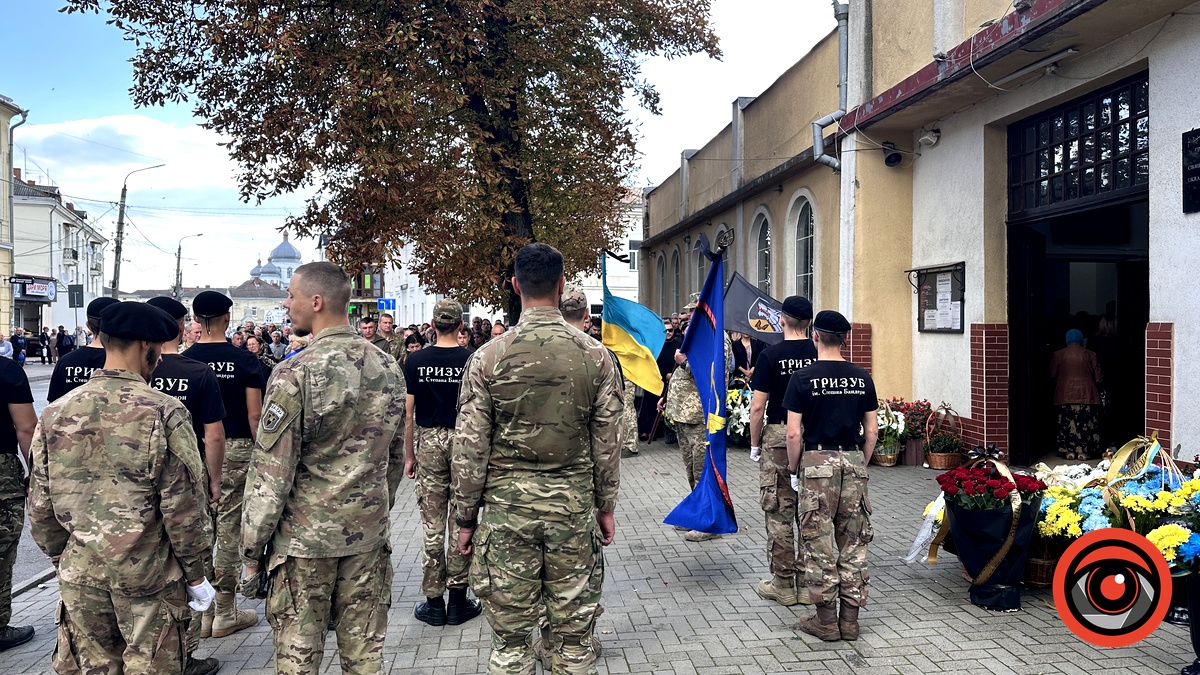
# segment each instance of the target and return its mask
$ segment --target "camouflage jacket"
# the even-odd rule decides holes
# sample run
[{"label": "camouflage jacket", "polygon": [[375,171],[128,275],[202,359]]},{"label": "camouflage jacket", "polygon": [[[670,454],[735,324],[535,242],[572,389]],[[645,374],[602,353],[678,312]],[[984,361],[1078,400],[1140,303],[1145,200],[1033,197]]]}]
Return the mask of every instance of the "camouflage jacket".
[{"label": "camouflage jacket", "polygon": [[[664,413],[667,418],[679,423],[690,424],[704,424],[704,414],[695,379],[689,364],[685,363],[676,367],[668,386],[666,402]],[[724,346],[727,377],[733,368],[733,357],[731,340],[726,332],[724,342]],[[726,382],[718,382],[718,388],[723,393],[726,389]]]},{"label": "camouflage jacket", "polygon": [[393,359],[358,336],[348,325],[324,329],[312,338],[307,348],[277,365],[268,383],[254,453],[248,470],[242,520],[242,554],[247,561],[257,561],[267,543],[273,542],[276,557],[329,558],[372,551],[388,542],[390,509],[403,471],[404,382]]},{"label": "camouflage jacket", "polygon": [[137,597],[153,595],[181,577],[189,581],[200,580],[211,565],[212,526],[207,511],[207,479],[187,409],[176,398],[150,388],[140,376],[129,371],[97,369],[90,380],[44,409],[32,441],[32,478],[29,502],[31,533],[39,547],[57,563],[59,580]]},{"label": "camouflage jacket", "polygon": [[478,349],[467,362],[460,390],[458,415],[452,449],[452,500],[457,520],[476,520],[481,503],[525,510],[543,518],[588,513],[593,507],[603,511],[615,511],[619,482],[619,467],[623,422],[623,391],[619,364],[601,344],[566,323],[555,306],[525,309],[517,326]]}]

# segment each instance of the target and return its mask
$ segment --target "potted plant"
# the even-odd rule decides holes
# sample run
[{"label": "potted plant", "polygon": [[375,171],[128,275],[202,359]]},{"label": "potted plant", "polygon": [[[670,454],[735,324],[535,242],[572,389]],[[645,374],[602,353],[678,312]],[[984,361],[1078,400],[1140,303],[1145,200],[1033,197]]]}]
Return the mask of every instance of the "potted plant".
[{"label": "potted plant", "polygon": [[877,411],[878,437],[874,453],[872,457],[872,462],[883,466],[893,466],[898,462],[901,442],[906,430],[906,422],[903,414],[895,410],[885,401],[881,401]]},{"label": "potted plant", "polygon": [[962,441],[952,434],[943,432],[934,434],[924,441],[924,450],[927,454],[930,468],[941,470],[957,468],[961,463]]},{"label": "potted plant", "polygon": [[988,459],[943,473],[937,479],[944,493],[950,534],[953,539],[955,551],[972,583],[970,594],[972,603],[989,609],[1006,611],[1020,609],[1019,581],[1024,577],[1029,544],[1045,484],[1035,477],[1019,473],[1011,474],[1003,463]]}]

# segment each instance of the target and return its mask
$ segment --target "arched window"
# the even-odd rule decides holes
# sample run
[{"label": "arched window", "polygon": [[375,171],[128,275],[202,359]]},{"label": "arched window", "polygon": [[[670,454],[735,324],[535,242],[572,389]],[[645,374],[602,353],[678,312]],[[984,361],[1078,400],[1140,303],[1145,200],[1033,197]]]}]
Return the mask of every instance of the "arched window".
[{"label": "arched window", "polygon": [[665,256],[659,256],[657,264],[657,277],[659,293],[659,301],[660,315],[667,315],[671,313],[668,307],[668,292],[665,266]]},{"label": "arched window", "polygon": [[703,253],[697,250],[697,275],[696,290],[701,291],[706,280],[707,270],[706,259]]},{"label": "arched window", "polygon": [[760,215],[758,221],[758,234],[756,267],[757,273],[757,284],[760,289],[769,294],[771,290],[771,253],[770,248],[771,244],[770,225],[766,216]]},{"label": "arched window", "polygon": [[682,281],[681,276],[680,259],[678,249],[672,254],[672,275],[673,283],[672,287],[673,293],[672,297],[673,301],[671,312],[678,312],[683,304],[681,297],[682,290],[681,283]]},{"label": "arched window", "polygon": [[796,293],[806,298],[812,299],[814,287],[814,243],[815,239],[813,210],[810,203],[805,199],[799,211],[796,229]]}]

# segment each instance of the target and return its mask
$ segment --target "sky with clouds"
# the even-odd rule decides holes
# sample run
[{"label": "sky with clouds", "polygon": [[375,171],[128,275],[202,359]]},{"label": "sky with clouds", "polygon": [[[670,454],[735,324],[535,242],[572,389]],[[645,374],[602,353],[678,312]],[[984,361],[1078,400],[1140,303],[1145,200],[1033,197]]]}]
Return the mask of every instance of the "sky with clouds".
[{"label": "sky with clouds", "polygon": [[[5,9],[7,67],[0,75],[0,93],[30,111],[28,123],[15,131],[15,164],[31,179],[54,184],[112,240],[121,183],[129,171],[158,164],[167,166],[134,174],[128,180],[127,223],[121,288],[167,288],[173,281],[176,248],[181,237],[204,233],[183,243],[184,285],[232,285],[248,279],[249,269],[282,239],[277,229],[288,214],[303,210],[302,196],[283,197],[257,206],[239,201],[234,166],[219,143],[219,135],[201,128],[186,105],[136,109],[128,96],[133,48],[102,16],[58,13],[58,1],[17,2]],[[629,113],[639,132],[642,157],[639,186],[657,184],[678,168],[680,150],[700,147],[729,122],[731,102],[739,96],[756,96],[834,27],[831,5],[823,0],[713,0],[713,23],[724,53],[720,61],[698,56],[675,60],[649,59],[643,75],[660,90],[663,114],[657,117],[635,107]],[[295,241],[307,261],[313,257],[315,241]],[[106,274],[111,277],[111,243]]]}]

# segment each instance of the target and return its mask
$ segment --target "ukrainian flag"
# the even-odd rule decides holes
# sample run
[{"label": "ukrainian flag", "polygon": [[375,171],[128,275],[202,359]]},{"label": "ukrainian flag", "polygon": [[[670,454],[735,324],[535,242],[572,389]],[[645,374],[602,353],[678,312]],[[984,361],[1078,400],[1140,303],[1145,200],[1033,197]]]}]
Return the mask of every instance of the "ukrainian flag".
[{"label": "ukrainian flag", "polygon": [[603,308],[602,343],[616,354],[624,372],[625,378],[643,389],[659,396],[664,388],[656,359],[665,342],[664,325],[662,319],[646,307],[611,294],[607,285],[606,262],[602,259]]}]

